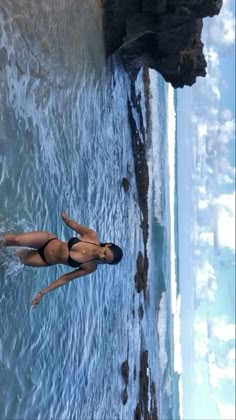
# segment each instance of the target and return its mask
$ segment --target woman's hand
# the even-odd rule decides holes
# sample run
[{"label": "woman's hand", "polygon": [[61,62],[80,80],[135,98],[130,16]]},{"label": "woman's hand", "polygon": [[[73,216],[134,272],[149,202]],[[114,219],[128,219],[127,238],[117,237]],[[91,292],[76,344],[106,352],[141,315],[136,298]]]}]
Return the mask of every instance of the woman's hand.
[{"label": "woman's hand", "polygon": [[32,308],[36,308],[40,302],[41,299],[43,295],[42,292],[39,292],[34,298],[31,303],[31,305],[34,307]]},{"label": "woman's hand", "polygon": [[62,211],[61,216],[64,222],[66,223],[69,219],[67,213],[64,211]]}]

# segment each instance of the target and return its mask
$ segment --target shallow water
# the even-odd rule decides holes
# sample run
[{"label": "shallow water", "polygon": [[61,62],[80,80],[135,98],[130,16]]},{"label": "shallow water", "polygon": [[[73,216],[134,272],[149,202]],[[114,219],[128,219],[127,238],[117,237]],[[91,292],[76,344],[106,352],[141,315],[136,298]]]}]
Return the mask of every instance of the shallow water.
[{"label": "shallow water", "polygon": [[124,249],[124,262],[116,267],[101,267],[91,276],[76,280],[45,297],[37,310],[30,309],[30,302],[35,294],[67,269],[58,266],[40,269],[22,267],[14,255],[14,250],[1,248],[0,255],[1,294],[0,299],[0,419],[37,419],[35,418],[86,419],[130,418],[133,413],[139,384],[130,378],[128,403],[124,407],[120,398],[124,386],[119,366],[128,356],[131,368],[139,364],[140,330],[138,312],[140,297],[135,294],[134,279],[137,252],[142,246],[134,176],[130,176],[130,190],[126,195],[121,187],[121,178],[134,171],[126,106],[129,83],[121,65],[115,57],[105,65],[101,20],[101,9],[98,1],[61,1],[48,4],[48,1],[14,1],[2,0],[0,7],[0,77],[1,85],[0,110],[0,232],[19,232],[42,229],[54,232],[65,240],[73,233],[61,222],[60,213],[65,208],[71,217],[98,230],[101,240],[117,242]]}]

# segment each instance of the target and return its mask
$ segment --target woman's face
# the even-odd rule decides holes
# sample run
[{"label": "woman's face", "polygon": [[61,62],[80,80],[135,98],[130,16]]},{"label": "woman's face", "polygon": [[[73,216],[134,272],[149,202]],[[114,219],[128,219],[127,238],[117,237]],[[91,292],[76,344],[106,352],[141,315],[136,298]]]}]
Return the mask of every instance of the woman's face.
[{"label": "woman's face", "polygon": [[105,246],[100,248],[99,251],[99,261],[103,263],[109,263],[113,262],[114,258],[113,252],[110,250],[110,246],[111,245],[107,244]]}]

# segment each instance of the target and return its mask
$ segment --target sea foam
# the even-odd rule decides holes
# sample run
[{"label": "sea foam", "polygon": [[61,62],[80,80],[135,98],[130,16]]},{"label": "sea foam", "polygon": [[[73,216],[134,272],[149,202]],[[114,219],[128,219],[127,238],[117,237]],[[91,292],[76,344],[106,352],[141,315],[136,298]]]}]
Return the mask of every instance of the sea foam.
[{"label": "sea foam", "polygon": [[171,288],[171,296],[172,314],[174,314],[176,310],[177,289],[176,276],[176,261],[175,238],[175,154],[176,132],[176,115],[174,103],[174,89],[170,86],[168,86],[168,95],[167,118],[167,132],[168,154],[168,159],[169,167],[168,165],[169,183],[169,202],[170,224],[170,266]]},{"label": "sea foam", "polygon": [[154,217],[159,224],[163,225],[161,194],[162,187],[161,178],[162,163],[161,162],[161,128],[160,123],[161,117],[159,113],[160,107],[160,96],[158,91],[157,78],[157,73],[153,70],[149,70],[150,80],[150,84],[151,98],[150,102],[151,110],[151,132],[152,142],[149,152],[148,160],[150,177],[152,179],[153,191],[153,203]]},{"label": "sea foam", "polygon": [[166,292],[163,292],[160,303],[160,310],[159,308],[157,327],[159,339],[159,359],[161,374],[161,376],[163,376],[168,360],[165,343],[166,339],[167,323],[167,302]]}]

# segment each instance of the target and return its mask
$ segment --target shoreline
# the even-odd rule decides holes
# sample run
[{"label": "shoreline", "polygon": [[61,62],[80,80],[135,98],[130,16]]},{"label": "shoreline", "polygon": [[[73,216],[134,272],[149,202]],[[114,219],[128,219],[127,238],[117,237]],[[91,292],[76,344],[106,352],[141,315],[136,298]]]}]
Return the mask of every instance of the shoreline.
[{"label": "shoreline", "polygon": [[[140,329],[145,308],[145,304],[148,304],[148,276],[149,264],[147,247],[149,232],[149,221],[148,194],[150,182],[146,151],[147,136],[150,129],[151,113],[150,98],[151,100],[149,69],[144,67],[142,70],[143,86],[142,92],[137,91],[135,83],[137,76],[137,72],[133,73],[127,70],[124,65],[124,70],[128,75],[130,82],[130,95],[127,100],[127,108],[134,164],[134,172],[136,185],[138,206],[140,210],[140,226],[142,230],[143,244],[144,247],[143,252],[139,251],[136,259],[136,272],[134,278],[135,291],[140,295],[143,291],[144,301],[144,306],[140,299],[138,313]],[[133,413],[133,420],[158,420],[158,416],[156,390],[156,385],[152,377],[149,365],[149,358],[148,349],[141,346],[138,350],[140,354],[140,363],[139,372],[134,365],[134,378],[139,381],[139,390]],[[104,35],[104,40],[106,47],[106,51],[108,55],[114,52],[113,47],[120,44],[126,29],[121,25],[117,25],[117,21],[125,23],[125,18],[130,12],[133,7],[137,9],[140,5],[139,0],[114,0],[110,1],[106,0],[102,0],[104,15],[103,19]],[[121,398],[124,405],[127,403],[128,396],[127,389],[130,371],[127,353],[127,359],[121,364],[121,373],[124,383],[124,387]],[[127,192],[129,187],[129,180],[123,177],[122,184],[123,189]],[[141,99],[144,104],[144,111],[141,105]],[[114,24],[118,29],[114,31]]]},{"label": "shoreline", "polygon": [[[127,102],[128,113],[133,153],[136,184],[141,219],[140,224],[143,234],[144,254],[139,250],[136,262],[136,266],[137,270],[134,279],[136,291],[140,293],[143,291],[145,303],[147,297],[149,261],[148,259],[147,246],[149,230],[148,195],[149,185],[149,172],[146,153],[146,144],[147,134],[150,128],[151,111],[150,102],[151,95],[150,90],[150,78],[148,68],[142,69],[143,85],[143,93],[136,92],[135,82],[130,75],[130,98]],[[148,350],[140,348],[140,368],[138,377],[139,383],[139,392],[133,416],[134,420],[158,420],[158,415],[156,395],[156,385],[151,375],[151,370],[149,367],[148,359],[149,357]],[[139,322],[141,322],[143,315],[143,308],[140,302],[139,311]],[[145,115],[144,117],[141,105],[142,94],[144,96],[145,110]],[[146,131],[143,119],[145,118],[146,124]]]},{"label": "shoreline", "polygon": [[137,270],[135,276],[135,287],[137,292],[139,293],[143,291],[145,299],[147,295],[148,275],[149,260],[148,262],[147,246],[149,227],[148,202],[149,178],[149,172],[146,154],[146,139],[149,128],[150,116],[150,82],[148,69],[143,69],[143,76],[145,109],[146,131],[145,129],[143,112],[141,106],[141,101],[142,97],[140,92],[136,92],[135,81],[130,78],[130,98],[127,102],[128,115],[130,130],[134,163],[134,167],[138,200],[141,216],[140,224],[143,234],[144,254],[139,251],[136,262]]}]

